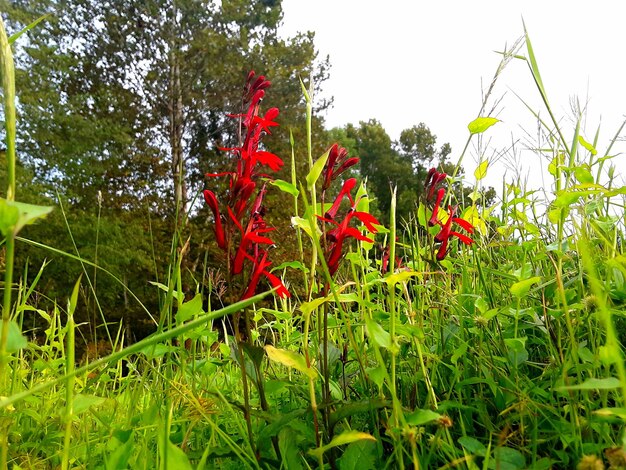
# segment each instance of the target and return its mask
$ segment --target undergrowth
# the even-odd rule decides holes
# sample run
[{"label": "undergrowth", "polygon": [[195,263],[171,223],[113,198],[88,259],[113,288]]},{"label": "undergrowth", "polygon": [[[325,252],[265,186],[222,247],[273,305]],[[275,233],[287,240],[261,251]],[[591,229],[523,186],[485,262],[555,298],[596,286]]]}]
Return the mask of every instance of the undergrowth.
[{"label": "undergrowth", "polygon": [[[515,47],[505,51],[494,81],[510,60],[525,60],[550,118],[543,122],[535,158],[545,161],[553,182],[543,192],[527,189],[519,180],[506,183],[497,206],[484,208],[475,201],[456,201],[444,190],[457,176],[439,173],[430,198],[421,202],[412,221],[395,221],[393,203],[389,222],[371,217],[365,183],[338,177],[355,162],[337,145],[316,160],[308,147],[310,172],[289,182],[272,180],[253,165],[279,166],[277,156],[257,150],[259,137],[273,126],[279,111],[262,114],[255,92],[272,92],[252,74],[248,79],[251,106],[238,115],[247,134],[233,154],[238,166],[222,175],[232,179],[230,198],[222,207],[213,193],[204,195],[214,215],[216,241],[223,250],[230,279],[221,289],[199,280],[194,293],[182,291],[180,260],[185,242],[174,238],[168,282],[155,283],[155,295],[162,295],[161,312],[145,312],[159,328],[152,336],[124,348],[124,330],[110,329],[100,344],[101,353],[75,358],[75,312],[80,286],[88,290],[94,263],[66,253],[88,267],[72,292],[49,312],[33,307],[30,300],[45,272],[45,264],[30,286],[22,284],[12,265],[15,244],[38,244],[17,234],[23,226],[44,216],[51,209],[14,202],[15,121],[11,43],[2,30],[0,36],[10,186],[0,206],[5,272],[0,361],[0,430],[2,437],[1,467],[24,468],[331,468],[348,469],[413,468],[522,469],[626,467],[624,431],[626,378],[623,352],[626,291],[626,258],[623,253],[625,188],[620,186],[609,160],[621,127],[604,153],[597,149],[598,136],[588,143],[580,133],[581,114],[573,130],[562,129],[552,113],[528,36],[524,36],[525,56]],[[262,194],[271,189],[286,191],[294,200],[293,222],[301,249],[293,261],[272,271],[267,260],[270,228],[263,223]],[[484,132],[497,132],[497,119],[484,115],[486,105],[469,127],[468,144],[458,160],[457,171],[471,141]],[[27,341],[29,318],[39,316],[47,325],[40,341]],[[262,276],[269,280],[276,294],[253,295]],[[491,164],[481,160],[475,173],[478,186]],[[304,87],[309,124],[313,89]],[[207,311],[214,299],[228,305],[221,310]],[[300,280],[292,285],[278,276],[287,272]],[[245,161],[244,151],[258,152],[255,162]]]}]

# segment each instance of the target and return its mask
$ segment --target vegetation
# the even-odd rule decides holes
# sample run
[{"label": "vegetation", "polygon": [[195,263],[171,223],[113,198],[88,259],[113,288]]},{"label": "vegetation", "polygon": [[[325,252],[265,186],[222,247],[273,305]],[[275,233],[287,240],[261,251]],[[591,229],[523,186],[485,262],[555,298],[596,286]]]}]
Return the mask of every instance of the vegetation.
[{"label": "vegetation", "polygon": [[[297,80],[297,72],[314,71],[312,37],[280,45],[271,38],[281,13],[275,2],[225,2],[202,17],[195,2],[180,2],[176,12],[145,2],[150,15],[173,15],[168,27],[190,21],[175,34],[148,27],[136,54],[149,53],[142,91],[104,81],[105,107],[89,105],[91,95],[65,91],[64,118],[53,100],[37,93],[58,93],[66,81],[39,82],[19,100],[26,128],[16,128],[15,81],[13,48],[20,33],[8,36],[0,22],[0,51],[5,131],[6,197],[0,200],[4,276],[0,352],[0,467],[20,468],[453,468],[482,469],[626,468],[624,330],[626,258],[623,254],[625,187],[617,186],[611,145],[600,153],[597,135],[588,141],[580,132],[581,114],[573,131],[563,129],[552,112],[528,35],[504,54],[496,76],[510,60],[524,60],[548,111],[536,146],[537,158],[546,159],[553,186],[540,194],[514,181],[505,184],[499,201],[481,186],[491,162],[481,160],[475,170],[475,187],[461,186],[462,164],[470,141],[483,133],[497,132],[497,119],[480,113],[469,125],[468,144],[456,162],[449,162],[450,146],[436,147],[436,139],[422,123],[404,132],[394,145],[376,120],[326,132],[314,117],[314,81]],[[123,32],[105,21],[148,21],[147,12],[112,16],[102,5],[103,25],[81,47],[100,46],[68,66],[63,61],[34,65],[74,76],[77,91],[88,82],[87,64],[97,68],[120,58],[104,33]],[[189,85],[193,64],[214,48],[258,64],[262,53],[273,58],[264,74],[243,72],[239,60],[223,61],[217,78],[195,77],[214,88],[196,90]],[[202,209],[194,203],[195,173],[209,171]],[[236,32],[232,45],[216,32],[215,42],[182,43],[221,28]],[[156,179],[139,182],[125,164],[145,165]],[[119,170],[130,183],[117,193],[108,171]],[[69,144],[54,132],[83,120]],[[51,35],[22,52],[32,57],[52,43]],[[131,337],[141,318],[151,325],[144,336]],[[46,34],[53,34],[69,18],[54,17]],[[111,80],[137,57],[121,64],[110,63]],[[310,46],[305,58],[293,58],[300,41]],[[160,59],[167,73],[152,77],[149,70]],[[73,159],[60,159],[54,148],[65,145]],[[17,160],[16,143],[27,145],[22,163]],[[43,148],[45,122],[50,122],[49,148]],[[81,333],[88,337],[85,352],[76,350]],[[99,5],[76,0],[76,12]],[[221,106],[185,100],[222,99]],[[148,98],[170,104],[145,106]],[[68,27],[56,38],[81,30]]]}]

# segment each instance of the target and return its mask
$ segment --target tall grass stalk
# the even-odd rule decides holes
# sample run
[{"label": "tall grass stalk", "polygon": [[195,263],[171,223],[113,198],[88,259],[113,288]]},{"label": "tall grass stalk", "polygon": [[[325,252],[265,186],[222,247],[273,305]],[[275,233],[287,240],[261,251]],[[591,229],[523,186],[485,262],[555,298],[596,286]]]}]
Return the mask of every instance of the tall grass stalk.
[{"label": "tall grass stalk", "polygon": [[[15,144],[16,122],[14,66],[12,53],[2,18],[0,16],[0,72],[2,76],[6,137],[7,182],[6,195],[6,200],[10,202],[15,201],[16,181],[15,175],[16,159]],[[14,261],[15,251],[15,232],[12,227],[6,234],[5,269],[2,320],[2,330],[0,336],[0,396],[8,394],[9,378],[7,345],[11,315]],[[0,444],[0,468],[7,468],[8,444],[7,439],[3,438]],[[0,425],[0,433],[6,437],[9,424],[5,421]]]}]

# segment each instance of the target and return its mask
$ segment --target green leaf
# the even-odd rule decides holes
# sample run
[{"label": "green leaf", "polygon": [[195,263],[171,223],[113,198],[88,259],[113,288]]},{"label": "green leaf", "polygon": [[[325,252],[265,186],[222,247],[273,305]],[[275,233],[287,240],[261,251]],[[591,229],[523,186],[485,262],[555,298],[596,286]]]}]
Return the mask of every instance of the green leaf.
[{"label": "green leaf", "polygon": [[519,470],[526,467],[524,456],[518,450],[506,447],[497,447],[494,452],[494,460],[490,461],[489,468],[500,470]]},{"label": "green leaf", "polygon": [[365,322],[368,336],[374,341],[374,343],[380,347],[383,347],[389,350],[392,348],[392,344],[391,335],[379,324],[373,320],[370,316],[366,315],[365,318]]},{"label": "green leaf", "polygon": [[194,298],[189,301],[182,304],[175,315],[176,322],[177,326],[183,323],[197,315],[203,313],[202,300],[202,296],[198,293]]},{"label": "green leaf", "polygon": [[277,179],[278,180],[269,180],[270,184],[275,186],[282,191],[288,193],[294,197],[299,197],[299,191],[296,186],[286,181]]},{"label": "green leaf", "polygon": [[334,437],[329,444],[320,447],[309,451],[312,456],[319,458],[328,450],[335,447],[343,445],[348,444],[361,440],[365,440],[376,441],[374,437],[367,433],[354,430],[348,430],[339,435]]},{"label": "green leaf", "polygon": [[296,269],[301,271],[305,273],[309,273],[309,269],[305,266],[299,261],[286,261],[288,262],[284,262],[277,266],[271,269],[270,272],[279,271],[281,271],[287,268]]},{"label": "green leaf", "polygon": [[431,423],[440,419],[441,415],[431,410],[423,409],[419,409],[405,417],[408,424],[415,426],[422,426],[426,424]]},{"label": "green leaf", "polygon": [[[161,290],[167,293],[169,291],[169,287],[161,283],[153,281],[149,281],[149,283],[157,287]],[[173,294],[174,299],[179,300],[179,296],[178,292],[174,289]]]},{"label": "green leaf", "polygon": [[592,144],[588,143],[583,137],[579,135],[578,140],[581,145],[587,150],[591,153],[592,157],[593,156],[597,155],[597,151]]},{"label": "green leaf", "polygon": [[525,347],[526,337],[520,337],[518,338],[508,338],[504,339],[505,344],[507,348],[507,352],[509,360],[516,368],[528,360],[529,355]]},{"label": "green leaf", "polygon": [[483,160],[476,169],[474,173],[474,175],[477,181],[481,180],[487,175],[487,171],[489,164],[488,160]]},{"label": "green leaf", "polygon": [[268,344],[265,349],[271,361],[277,362],[291,368],[293,368],[301,372],[312,379],[317,379],[317,372],[312,368],[307,367],[305,358],[301,354],[283,349],[278,349]]},{"label": "green leaf", "polygon": [[356,442],[351,443],[346,449],[339,461],[339,470],[375,470],[380,467],[377,465],[376,452],[376,444],[370,440],[361,440]]},{"label": "green leaf", "polygon": [[520,281],[513,284],[510,288],[511,293],[518,298],[522,297],[528,293],[532,285],[540,281],[542,277],[536,276],[531,278]]},{"label": "green leaf", "polygon": [[464,436],[460,438],[459,437],[458,441],[461,446],[469,452],[475,455],[483,457],[486,455],[487,451],[486,447],[482,443],[476,439],[472,437],[468,436]]},{"label": "green leaf", "polygon": [[5,236],[12,232],[16,234],[26,225],[34,223],[37,220],[44,217],[52,211],[53,207],[28,204],[14,201],[9,201],[0,197],[0,230]]},{"label": "green leaf", "polygon": [[378,388],[382,388],[384,381],[386,373],[386,369],[385,369],[384,365],[379,365],[375,368],[370,368],[366,369],[366,373],[369,378],[376,384]]},{"label": "green leaf", "polygon": [[[28,343],[26,338],[22,334],[19,326],[16,321],[9,321],[8,326],[8,335],[6,347],[6,351],[9,353],[17,352],[19,350],[27,347]],[[0,322],[0,335],[2,334],[4,322]]]},{"label": "green leaf", "polygon": [[483,133],[484,132],[499,121],[498,119],[491,117],[479,117],[467,125],[471,135]]},{"label": "green leaf", "polygon": [[309,237],[313,239],[313,232],[314,230],[317,237],[321,236],[321,231],[318,226],[314,221],[314,227],[312,228],[310,223],[308,219],[295,216],[294,215],[291,219],[292,226],[302,229]]},{"label": "green leaf", "polygon": [[320,306],[325,302],[329,300],[329,297],[320,297],[313,300],[309,302],[305,302],[301,303],[299,308],[304,315],[309,315]]},{"label": "green leaf", "polygon": [[78,394],[74,396],[73,407],[73,412],[77,415],[83,412],[89,410],[93,406],[97,406],[103,403],[106,399],[98,396],[85,394]]},{"label": "green leaf", "polygon": [[21,30],[15,33],[8,38],[8,42],[9,44],[13,44],[19,37],[28,31],[32,29],[38,24],[49,16],[51,14],[45,14],[34,21],[25,27]]},{"label": "green leaf", "polygon": [[306,175],[307,189],[312,190],[315,186],[315,184],[319,178],[328,159],[330,152],[330,148],[320,157],[316,160],[307,176]]},{"label": "green leaf", "polygon": [[194,470],[188,458],[184,451],[167,439],[167,452],[166,463],[165,468],[171,469],[188,470]]},{"label": "green leaf", "polygon": [[281,457],[283,465],[283,468],[298,470],[303,468],[302,464],[302,460],[298,446],[297,447],[296,434],[293,430],[287,427],[283,427],[278,434],[278,440]]},{"label": "green leaf", "polygon": [[421,278],[422,274],[421,272],[413,271],[400,271],[400,272],[388,275],[383,279],[389,286],[393,286],[398,283],[402,282],[406,282],[408,280],[412,277],[416,276]]},{"label": "green leaf", "polygon": [[583,184],[587,184],[594,183],[594,179],[591,173],[587,168],[580,166],[579,166],[574,169],[574,175],[579,182]]},{"label": "green leaf", "polygon": [[110,470],[125,469],[129,466],[127,465],[133,451],[134,440],[132,431],[127,434],[118,432],[115,432],[109,441],[107,445],[108,448],[113,450],[106,459],[105,464],[105,469]]},{"label": "green leaf", "polygon": [[621,387],[621,383],[619,379],[614,377],[610,377],[608,378],[592,378],[585,380],[582,384],[567,386],[557,387],[556,390],[606,390],[617,389]]}]

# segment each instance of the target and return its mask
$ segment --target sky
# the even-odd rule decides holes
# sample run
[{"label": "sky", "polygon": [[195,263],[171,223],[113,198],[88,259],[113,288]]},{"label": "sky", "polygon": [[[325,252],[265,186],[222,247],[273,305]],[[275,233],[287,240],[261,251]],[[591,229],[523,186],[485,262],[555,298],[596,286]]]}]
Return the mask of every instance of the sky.
[{"label": "sky", "polygon": [[[330,76],[319,93],[334,97],[334,106],[324,115],[328,128],[375,118],[380,121],[393,140],[404,130],[423,121],[437,137],[438,146],[448,141],[452,147],[451,161],[457,161],[468,137],[467,124],[478,116],[484,92],[492,80],[501,58],[498,53],[522,36],[526,25],[553,112],[571,139],[574,128],[573,100],[578,100],[586,109],[582,132],[585,139],[591,142],[600,124],[598,151],[602,153],[626,117],[626,29],[623,24],[626,13],[626,1],[604,0],[600,2],[549,0],[420,1],[415,0],[283,0],[284,17],[282,34],[288,36],[300,31],[313,31],[320,57],[330,56]],[[481,142],[474,141],[464,159],[465,170],[472,175],[480,155],[492,160],[486,181],[496,187],[513,176],[515,167],[531,188],[544,185],[543,173],[536,170],[547,166],[547,161],[529,150],[537,132],[536,120],[523,102],[531,106],[544,120],[548,117],[526,62],[514,58],[499,75],[490,103],[500,102],[492,115],[501,121],[485,133]],[[626,174],[626,155],[613,159],[622,174]],[[611,153],[626,151],[625,142],[620,142]],[[525,46],[519,52],[527,56]]]}]

